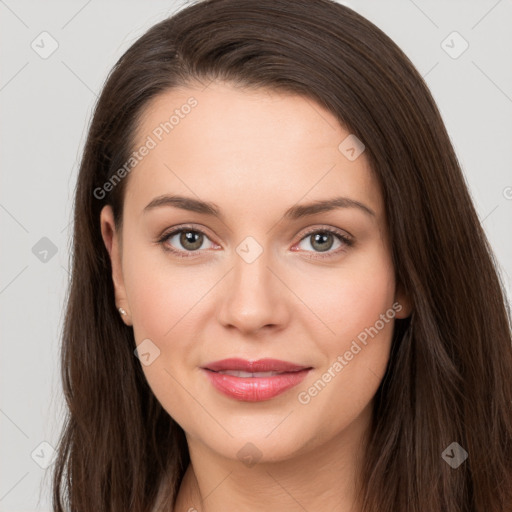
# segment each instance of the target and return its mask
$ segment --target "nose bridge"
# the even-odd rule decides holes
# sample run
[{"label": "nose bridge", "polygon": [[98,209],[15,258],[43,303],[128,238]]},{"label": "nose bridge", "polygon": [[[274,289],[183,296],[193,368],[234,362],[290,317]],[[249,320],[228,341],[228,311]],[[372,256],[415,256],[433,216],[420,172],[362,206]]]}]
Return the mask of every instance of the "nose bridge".
[{"label": "nose bridge", "polygon": [[254,237],[247,237],[236,247],[236,251],[233,255],[233,269],[226,284],[227,289],[223,295],[219,316],[219,320],[225,325],[232,325],[244,331],[254,331],[264,326],[281,324],[286,321],[286,310],[283,286],[269,269],[275,266],[272,260],[272,252],[269,248],[265,248]]}]

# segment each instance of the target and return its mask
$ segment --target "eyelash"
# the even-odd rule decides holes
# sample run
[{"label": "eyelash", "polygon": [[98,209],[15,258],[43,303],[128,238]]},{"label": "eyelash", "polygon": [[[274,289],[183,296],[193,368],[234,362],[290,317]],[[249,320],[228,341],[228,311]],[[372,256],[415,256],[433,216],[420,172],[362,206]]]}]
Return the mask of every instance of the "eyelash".
[{"label": "eyelash", "polygon": [[[338,248],[337,250],[323,254],[319,251],[317,256],[309,256],[309,258],[316,259],[322,259],[331,257],[347,250],[347,248],[352,246],[354,242],[350,237],[333,228],[315,228],[306,232],[299,241],[299,243],[310,235],[318,233],[329,233],[334,235],[345,247]],[[166,244],[169,238],[179,233],[188,231],[201,234],[209,239],[208,235],[201,230],[194,227],[185,225],[166,233],[156,241],[163,246],[164,250],[168,251],[179,257],[184,258],[195,257],[198,250],[194,251],[180,251]]]}]

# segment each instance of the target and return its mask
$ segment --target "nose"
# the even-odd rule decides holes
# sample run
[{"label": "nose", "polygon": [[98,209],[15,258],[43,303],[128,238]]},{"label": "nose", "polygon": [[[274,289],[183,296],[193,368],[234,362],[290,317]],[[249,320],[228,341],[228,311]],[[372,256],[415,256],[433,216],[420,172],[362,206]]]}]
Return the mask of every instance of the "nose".
[{"label": "nose", "polygon": [[218,320],[225,327],[238,330],[245,335],[256,334],[261,331],[270,329],[279,330],[283,328],[289,320],[290,312],[288,300],[291,294],[283,283],[281,279],[277,277],[279,273],[271,262],[268,251],[264,251],[256,260],[249,263],[236,254],[234,260],[234,267],[225,280],[221,295],[218,311]]}]

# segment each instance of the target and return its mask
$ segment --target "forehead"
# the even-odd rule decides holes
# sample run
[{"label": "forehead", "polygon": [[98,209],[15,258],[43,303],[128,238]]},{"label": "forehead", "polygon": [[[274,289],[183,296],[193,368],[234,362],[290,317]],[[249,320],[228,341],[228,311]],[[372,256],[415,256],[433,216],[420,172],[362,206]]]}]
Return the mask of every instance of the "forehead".
[{"label": "forehead", "polygon": [[271,204],[280,204],[282,210],[306,197],[313,200],[343,194],[364,202],[378,213],[383,209],[379,189],[364,153],[351,162],[339,147],[351,134],[338,121],[334,115],[309,98],[302,96],[262,89],[241,89],[230,84],[214,82],[207,87],[181,87],[160,94],[147,105],[140,118],[133,147],[135,152],[144,146],[150,147],[132,170],[127,184],[126,203],[140,211],[153,198],[164,193],[181,192],[217,202],[231,203],[239,209],[242,203],[248,207],[264,209]]}]

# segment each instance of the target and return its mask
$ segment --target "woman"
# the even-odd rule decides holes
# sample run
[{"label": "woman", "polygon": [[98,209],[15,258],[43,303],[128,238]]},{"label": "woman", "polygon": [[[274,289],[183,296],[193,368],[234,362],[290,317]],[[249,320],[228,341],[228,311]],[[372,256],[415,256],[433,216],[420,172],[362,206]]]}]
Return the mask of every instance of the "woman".
[{"label": "woman", "polygon": [[54,510],[95,510],[132,511],[307,510],[368,512],[455,511],[504,512],[512,509],[512,354],[510,316],[493,257],[438,110],[422,78],[404,54],[382,31],[353,11],[328,0],[206,0],[190,6],[150,29],[119,60],[109,77],[97,105],[82,160],[76,192],[73,271],[63,335],[62,369],[69,414],[60,444],[54,479]]}]

